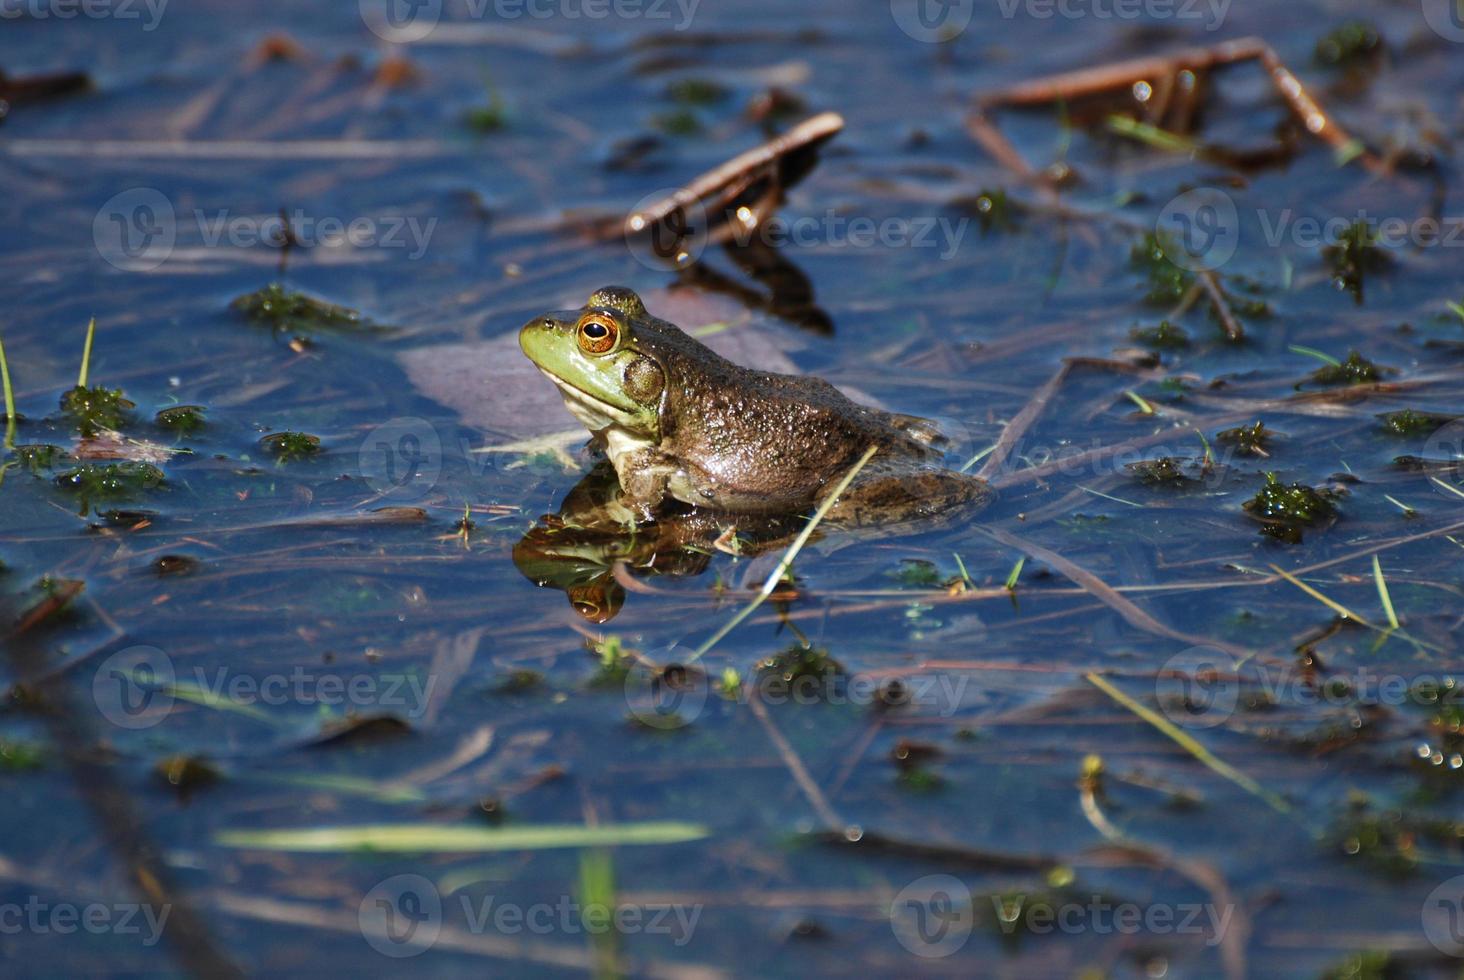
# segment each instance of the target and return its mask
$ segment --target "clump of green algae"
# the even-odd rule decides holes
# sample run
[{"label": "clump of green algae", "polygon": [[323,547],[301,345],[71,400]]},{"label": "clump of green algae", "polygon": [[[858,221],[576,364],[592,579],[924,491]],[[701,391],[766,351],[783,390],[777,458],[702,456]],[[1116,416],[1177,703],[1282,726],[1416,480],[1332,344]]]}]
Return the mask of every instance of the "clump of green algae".
[{"label": "clump of green algae", "polygon": [[1318,526],[1333,519],[1338,513],[1328,494],[1300,483],[1282,485],[1273,473],[1267,473],[1267,482],[1253,498],[1241,506],[1263,524],[1262,533],[1290,543],[1300,542],[1303,529]]},{"label": "clump of green algae", "polygon": [[281,463],[294,461],[307,458],[320,452],[320,437],[293,431],[285,431],[268,435],[260,439],[260,445],[263,450]]},{"label": "clump of green algae", "polygon": [[371,325],[357,311],[312,297],[300,292],[289,292],[278,282],[255,292],[238,297],[231,303],[231,307],[255,322],[269,326],[279,332],[309,333],[313,331],[362,329]]},{"label": "clump of green algae", "polygon": [[1237,450],[1246,455],[1269,457],[1269,453],[1266,449],[1266,445],[1277,433],[1266,428],[1261,419],[1250,425],[1223,430],[1216,435],[1217,441],[1236,446]]}]

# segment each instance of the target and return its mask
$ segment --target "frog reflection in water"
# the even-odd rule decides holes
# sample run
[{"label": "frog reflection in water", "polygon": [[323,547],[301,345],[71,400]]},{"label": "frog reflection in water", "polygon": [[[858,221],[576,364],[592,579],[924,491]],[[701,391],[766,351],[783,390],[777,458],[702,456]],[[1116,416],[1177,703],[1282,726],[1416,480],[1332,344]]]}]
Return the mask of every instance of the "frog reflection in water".
[{"label": "frog reflection in water", "polygon": [[[557,528],[545,523],[515,549],[542,558],[562,551],[579,552],[592,543],[587,539],[571,545],[567,530],[589,533],[603,548],[612,529],[634,528],[638,551],[661,544],[703,553],[725,525],[752,532],[765,548],[782,539],[841,482],[872,446],[875,452],[825,514],[828,529],[887,528],[977,511],[994,495],[985,481],[945,469],[933,427],[926,421],[856,404],[823,379],[750,370],[726,360],[672,324],[649,315],[636,293],[619,286],[596,291],[581,310],[546,314],[527,323],[518,335],[522,350],[560,390],[567,407],[603,447],[618,481],[620,494],[588,479],[566,503]],[[530,541],[539,531],[563,531],[555,540]],[[544,585],[552,577],[525,572]]]}]

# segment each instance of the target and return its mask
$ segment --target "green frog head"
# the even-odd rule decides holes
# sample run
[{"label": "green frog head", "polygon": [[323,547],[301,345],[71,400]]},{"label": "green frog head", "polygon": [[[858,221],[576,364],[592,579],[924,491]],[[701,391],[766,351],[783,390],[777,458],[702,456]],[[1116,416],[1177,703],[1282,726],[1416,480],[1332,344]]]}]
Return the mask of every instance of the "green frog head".
[{"label": "green frog head", "polygon": [[596,291],[581,310],[550,313],[536,318],[522,327],[518,338],[523,351],[560,389],[569,410],[592,432],[613,428],[651,442],[659,441],[668,369],[662,324],[648,315],[639,297],[628,288],[611,286]]}]

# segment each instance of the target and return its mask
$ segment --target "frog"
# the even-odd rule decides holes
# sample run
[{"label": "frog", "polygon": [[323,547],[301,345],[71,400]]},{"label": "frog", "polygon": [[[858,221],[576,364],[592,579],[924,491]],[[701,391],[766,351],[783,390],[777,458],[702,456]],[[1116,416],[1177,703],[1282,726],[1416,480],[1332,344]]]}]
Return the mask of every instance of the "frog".
[{"label": "frog", "polygon": [[666,508],[680,505],[734,514],[786,514],[823,508],[825,522],[859,528],[922,521],[957,511],[975,513],[995,496],[987,481],[945,468],[938,430],[927,420],[858,403],[822,378],[760,371],[726,360],[676,325],[651,315],[633,289],[608,285],[593,292],[581,309],[545,313],[525,323],[518,333],[521,350],[558,389],[568,410],[588,431],[614,467],[625,506],[641,520],[651,521]]}]

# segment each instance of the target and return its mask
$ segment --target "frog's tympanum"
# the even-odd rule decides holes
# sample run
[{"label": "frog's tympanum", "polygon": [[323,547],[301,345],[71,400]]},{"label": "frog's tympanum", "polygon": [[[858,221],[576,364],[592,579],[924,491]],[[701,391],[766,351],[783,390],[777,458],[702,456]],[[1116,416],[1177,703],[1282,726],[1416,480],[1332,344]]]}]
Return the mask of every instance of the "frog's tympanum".
[{"label": "frog's tympanum", "polygon": [[602,444],[618,477],[624,502],[643,520],[649,520],[675,501],[701,509],[742,514],[802,513],[820,504],[871,446],[877,450],[826,515],[834,527],[865,527],[903,523],[977,508],[989,501],[993,493],[984,481],[945,469],[929,422],[859,405],[822,379],[754,371],[726,360],[672,324],[649,315],[637,294],[621,286],[597,290],[581,310],[546,314],[525,324],[518,339],[524,352],[560,390],[568,408]]}]

